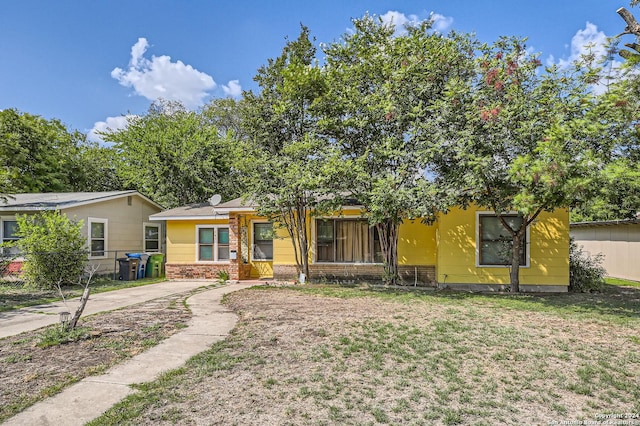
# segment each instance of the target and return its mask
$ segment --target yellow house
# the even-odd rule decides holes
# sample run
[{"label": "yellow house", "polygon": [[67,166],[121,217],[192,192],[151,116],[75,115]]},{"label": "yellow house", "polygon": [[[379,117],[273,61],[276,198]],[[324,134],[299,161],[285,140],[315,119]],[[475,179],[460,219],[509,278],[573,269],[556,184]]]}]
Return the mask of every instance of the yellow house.
[{"label": "yellow house", "polygon": [[[168,278],[216,278],[220,271],[228,272],[232,280],[259,279],[293,279],[298,276],[292,243],[284,229],[274,229],[271,223],[256,214],[255,206],[243,204],[240,198],[214,206],[203,204],[180,207],[152,215],[150,220],[166,221],[166,273]],[[433,286],[485,290],[503,289],[509,282],[509,270],[502,260],[506,231],[493,212],[480,208],[452,209],[446,214],[440,214],[434,223],[429,225],[419,220],[406,220],[400,225],[398,246],[399,270],[403,284],[414,286]],[[310,279],[332,281],[379,280],[383,273],[377,232],[362,218],[360,206],[348,206],[339,213],[322,217],[308,217],[307,224],[310,237]],[[525,248],[522,253],[520,278],[522,291],[567,292],[569,280],[569,213],[565,208],[543,213],[527,228]],[[508,220],[517,221],[514,214]]]}]

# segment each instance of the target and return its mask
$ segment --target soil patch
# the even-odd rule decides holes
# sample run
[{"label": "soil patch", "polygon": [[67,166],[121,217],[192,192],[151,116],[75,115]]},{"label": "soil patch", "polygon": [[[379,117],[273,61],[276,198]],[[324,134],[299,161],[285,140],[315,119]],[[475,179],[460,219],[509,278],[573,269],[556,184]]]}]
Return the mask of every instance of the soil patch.
[{"label": "soil patch", "polygon": [[77,326],[87,330],[79,340],[59,345],[42,348],[37,346],[44,329],[27,332],[0,340],[0,421],[4,420],[45,397],[55,394],[63,388],[88,376],[100,374],[112,366],[149,348],[186,327],[191,315],[189,308],[182,302],[194,292],[188,292],[157,299],[118,310],[81,318]]}]

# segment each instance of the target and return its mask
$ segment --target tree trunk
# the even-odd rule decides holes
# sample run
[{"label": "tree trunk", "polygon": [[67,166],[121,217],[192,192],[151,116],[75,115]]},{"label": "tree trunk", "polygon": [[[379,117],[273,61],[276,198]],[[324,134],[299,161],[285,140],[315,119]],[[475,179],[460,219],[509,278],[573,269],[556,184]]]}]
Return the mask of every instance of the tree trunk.
[{"label": "tree trunk", "polygon": [[308,236],[306,222],[306,206],[302,206],[298,209],[297,216],[297,223],[299,235],[300,255],[300,267],[302,272],[308,280],[309,276],[309,251]]},{"label": "tree trunk", "polygon": [[385,285],[397,285],[399,281],[397,246],[399,225],[389,218],[384,221],[376,225],[380,239],[381,249],[384,261],[384,272],[383,281]]},{"label": "tree trunk", "polygon": [[304,202],[298,202],[295,207],[288,207],[283,211],[281,215],[290,237],[292,241],[297,270],[298,274],[303,273],[308,279],[309,275],[309,256],[308,235],[306,223],[306,206]]},{"label": "tree trunk", "polygon": [[88,282],[80,299],[80,303],[73,316],[69,323],[68,328],[71,329],[75,329],[78,321],[82,314],[87,302],[89,298],[90,290],[89,284]]},{"label": "tree trunk", "polygon": [[[515,293],[520,292],[519,285],[520,253],[521,240],[520,236],[520,232],[516,232],[513,236],[513,240],[511,257],[510,280],[510,292]],[[525,228],[523,224],[522,228]]]}]

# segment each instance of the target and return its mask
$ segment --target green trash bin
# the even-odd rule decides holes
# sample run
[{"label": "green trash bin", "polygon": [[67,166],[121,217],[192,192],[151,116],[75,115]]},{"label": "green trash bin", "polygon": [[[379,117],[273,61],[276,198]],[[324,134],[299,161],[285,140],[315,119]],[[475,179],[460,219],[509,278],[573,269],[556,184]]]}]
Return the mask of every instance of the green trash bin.
[{"label": "green trash bin", "polygon": [[164,255],[161,253],[153,253],[155,254],[150,254],[149,258],[147,262],[146,271],[146,277],[153,277],[153,278],[162,276],[163,272],[162,268]]}]

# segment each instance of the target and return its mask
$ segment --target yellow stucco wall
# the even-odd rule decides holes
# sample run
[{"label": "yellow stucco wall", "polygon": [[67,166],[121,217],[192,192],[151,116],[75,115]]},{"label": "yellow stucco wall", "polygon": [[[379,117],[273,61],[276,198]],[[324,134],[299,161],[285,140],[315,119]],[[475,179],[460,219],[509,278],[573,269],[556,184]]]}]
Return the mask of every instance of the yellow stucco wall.
[{"label": "yellow stucco wall", "polygon": [[[454,208],[447,214],[439,215],[437,225],[438,229],[437,236],[438,247],[437,262],[437,279],[440,283],[481,284],[509,284],[509,270],[505,267],[476,267],[476,212],[487,210],[471,208],[464,209]],[[530,227],[529,251],[530,255],[530,266],[520,268],[520,284],[543,285],[568,285],[569,279],[569,214],[567,209],[559,209],[553,212],[543,212]]]},{"label": "yellow stucco wall", "polygon": [[192,220],[184,221],[167,221],[166,230],[166,239],[167,261],[172,264],[192,264],[196,262],[196,225],[228,225],[228,220],[222,219],[220,220],[200,220],[196,221]]},{"label": "yellow stucco wall", "polygon": [[[441,214],[435,224],[427,225],[418,220],[405,220],[400,228],[398,251],[400,265],[436,265],[437,281],[446,284],[509,284],[509,272],[507,267],[476,267],[476,230],[477,210],[487,210],[471,208],[465,210],[454,208],[447,214]],[[550,213],[543,212],[529,230],[529,266],[521,268],[520,276],[521,284],[542,285],[567,285],[569,280],[569,215],[567,209],[560,209]],[[196,225],[228,225],[228,220],[212,220],[208,221],[167,221],[167,261],[176,264],[193,264],[196,260]],[[273,265],[295,265],[293,246],[285,229],[277,228],[274,240],[274,261],[253,260],[251,253],[253,223],[265,220],[255,215],[243,215],[240,220],[240,227],[247,227],[249,251],[248,256],[252,278],[273,277]],[[310,256],[313,262],[314,238],[313,219],[309,218],[308,224],[312,250]],[[359,210],[345,210],[340,216],[353,217],[360,215]]]},{"label": "yellow stucco wall", "polygon": [[425,225],[420,219],[414,220],[405,220],[401,225],[399,231],[398,251],[399,265],[436,265],[437,248],[436,243],[436,225]]}]

